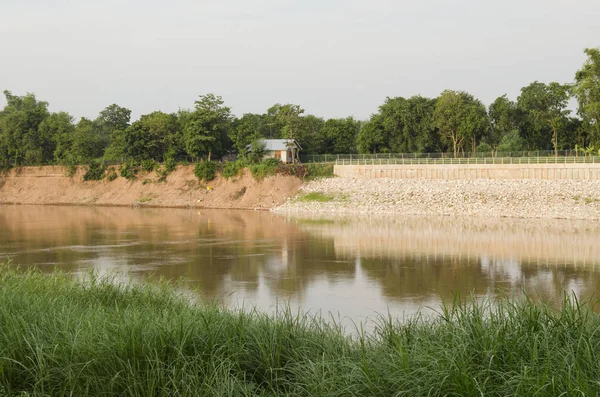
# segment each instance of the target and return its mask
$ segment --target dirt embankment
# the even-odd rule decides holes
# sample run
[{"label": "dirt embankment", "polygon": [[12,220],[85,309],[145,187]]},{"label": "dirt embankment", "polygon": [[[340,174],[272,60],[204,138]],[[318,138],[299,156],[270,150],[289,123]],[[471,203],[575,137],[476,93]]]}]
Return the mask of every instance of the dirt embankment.
[{"label": "dirt embankment", "polygon": [[44,166],[42,167],[20,167],[0,176],[0,204],[39,204],[137,206],[260,209],[270,209],[284,202],[286,198],[295,195],[302,183],[299,178],[288,176],[273,176],[257,182],[246,169],[241,176],[227,180],[219,176],[213,181],[206,183],[199,183],[193,172],[193,166],[180,166],[167,177],[166,182],[159,182],[155,172],[138,175],[137,179],[130,181],[120,177],[112,181],[83,181],[84,169],[79,169],[73,177],[67,176],[66,166]]}]

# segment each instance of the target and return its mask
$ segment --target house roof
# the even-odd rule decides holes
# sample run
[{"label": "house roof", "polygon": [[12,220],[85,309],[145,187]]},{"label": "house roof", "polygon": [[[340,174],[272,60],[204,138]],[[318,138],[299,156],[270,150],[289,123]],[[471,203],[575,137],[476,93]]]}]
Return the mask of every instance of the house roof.
[{"label": "house roof", "polygon": [[292,139],[263,139],[259,141],[264,143],[265,151],[275,151],[286,150],[291,147],[295,147],[301,149],[302,149],[296,140]]}]

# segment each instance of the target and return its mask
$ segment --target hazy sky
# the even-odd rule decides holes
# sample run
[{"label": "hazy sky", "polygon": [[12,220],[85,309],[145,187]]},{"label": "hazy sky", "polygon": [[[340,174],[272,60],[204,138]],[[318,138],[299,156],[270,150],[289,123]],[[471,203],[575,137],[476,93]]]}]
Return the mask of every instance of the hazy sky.
[{"label": "hazy sky", "polygon": [[32,91],[40,99],[48,101],[52,110],[66,110],[74,116],[95,117],[101,109],[113,103],[133,109],[133,117],[156,110],[170,112],[191,107],[198,95],[211,92],[221,96],[236,115],[251,112],[262,113],[274,103],[296,103],[317,116],[367,118],[388,96],[437,95],[446,88],[465,90],[480,98],[487,105],[504,92],[515,99],[521,87],[535,80],[569,82],[585,60],[583,48],[600,46],[600,0],[411,0],[175,0],[169,1],[147,0],[0,0],[0,90],[8,89],[19,96]]}]

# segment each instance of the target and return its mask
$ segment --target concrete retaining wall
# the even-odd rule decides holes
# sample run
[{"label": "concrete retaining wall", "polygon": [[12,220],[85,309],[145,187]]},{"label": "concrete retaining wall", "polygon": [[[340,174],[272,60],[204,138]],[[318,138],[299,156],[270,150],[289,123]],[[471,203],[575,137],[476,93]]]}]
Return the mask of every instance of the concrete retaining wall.
[{"label": "concrete retaining wall", "polygon": [[383,178],[406,179],[464,179],[468,180],[479,179],[531,179],[554,180],[600,180],[600,164],[588,164],[501,164],[435,165],[338,165],[334,165],[334,174],[343,178],[359,178],[370,179]]}]

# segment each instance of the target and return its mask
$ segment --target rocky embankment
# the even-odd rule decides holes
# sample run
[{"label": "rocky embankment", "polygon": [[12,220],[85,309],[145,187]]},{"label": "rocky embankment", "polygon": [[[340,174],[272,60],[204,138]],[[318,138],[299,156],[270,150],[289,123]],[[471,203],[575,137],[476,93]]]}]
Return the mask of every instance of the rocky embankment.
[{"label": "rocky embankment", "polygon": [[[330,178],[308,183],[303,186],[296,197],[290,199],[274,210],[280,212],[338,213],[425,215],[492,217],[587,219],[600,219],[600,181],[542,180],[493,180],[489,179],[469,180],[383,179],[366,180],[362,179]],[[321,194],[305,196],[316,192]]]}]

